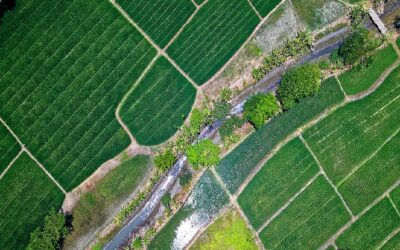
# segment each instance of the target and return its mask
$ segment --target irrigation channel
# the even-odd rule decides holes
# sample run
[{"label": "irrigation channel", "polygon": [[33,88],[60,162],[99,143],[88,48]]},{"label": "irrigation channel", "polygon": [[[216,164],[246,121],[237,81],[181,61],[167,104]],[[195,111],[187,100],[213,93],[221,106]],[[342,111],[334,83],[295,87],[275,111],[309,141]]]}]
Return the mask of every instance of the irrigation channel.
[{"label": "irrigation channel", "polygon": [[[288,69],[309,62],[315,61],[320,59],[326,57],[334,51],[339,48],[343,41],[351,32],[350,27],[344,27],[323,37],[314,43],[314,50],[289,65],[279,67],[269,72],[265,77],[233,99],[231,103],[233,106],[230,113],[232,115],[243,113],[243,108],[247,98],[255,93],[260,92],[266,93],[275,90],[280,83],[283,73]],[[174,184],[182,170],[187,158],[185,155],[181,155],[169,171],[166,177],[164,177],[160,183],[143,206],[141,210],[133,217],[129,221],[108,243],[103,249],[106,250],[113,250],[118,249],[128,241],[131,235],[139,229],[150,217],[160,202],[162,198]],[[212,137],[217,132],[218,128],[222,125],[222,121],[216,120],[210,125],[203,129],[197,139],[200,140]],[[380,17],[389,15],[400,7],[400,1],[386,9]],[[373,23],[368,19],[364,26],[368,28],[374,28]]]}]

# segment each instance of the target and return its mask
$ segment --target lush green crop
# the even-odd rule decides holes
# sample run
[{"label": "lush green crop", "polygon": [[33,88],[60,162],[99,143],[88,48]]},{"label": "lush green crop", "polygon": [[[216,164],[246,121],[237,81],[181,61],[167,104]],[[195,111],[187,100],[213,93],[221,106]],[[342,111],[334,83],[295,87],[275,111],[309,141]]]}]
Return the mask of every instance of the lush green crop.
[{"label": "lush green crop", "polygon": [[194,0],[195,3],[200,5],[201,4],[206,0]]},{"label": "lush green crop", "polygon": [[268,15],[281,1],[282,0],[251,0],[252,3],[259,13],[264,17]]},{"label": "lush green crop", "polygon": [[362,67],[360,65],[356,66],[352,69],[340,75],[339,79],[345,92],[350,95],[359,93],[366,90],[372,86],[376,80],[377,81],[381,74],[395,62],[398,58],[398,57],[392,45],[390,45],[385,48],[379,51],[375,54],[371,56],[372,62],[366,66]]},{"label": "lush green crop", "polygon": [[387,198],[380,202],[357,221],[336,240],[336,245],[341,249],[376,249],[385,238],[389,234],[400,225],[400,218]]},{"label": "lush green crop", "polygon": [[223,159],[216,169],[231,193],[235,192],[250,172],[275,146],[298,128],[314,118],[325,110],[334,105],[343,101],[344,96],[337,82],[334,78],[330,78],[323,83],[319,92],[314,96],[305,98],[293,108],[273,119],[251,135],[228,155]]},{"label": "lush green crop", "polygon": [[108,1],[83,0],[50,2],[20,0],[12,15],[6,15],[0,28],[0,59],[0,73],[0,115],[13,129],[23,142],[61,184],[66,190],[71,190],[94,171],[100,164],[116,155],[129,145],[130,141],[115,118],[115,111],[119,102],[155,55],[155,51],[151,46],[121,15]]},{"label": "lush green crop", "polygon": [[0,245],[2,249],[24,249],[30,238],[30,234],[37,226],[42,224],[44,218],[52,208],[59,209],[64,199],[64,195],[58,188],[34,162],[26,153],[23,153],[16,161],[0,181]]},{"label": "lush green crop", "polygon": [[398,134],[383,147],[380,150],[377,154],[363,165],[341,185],[338,188],[340,192],[353,212],[359,213],[399,179],[400,175],[400,156],[399,152],[400,146],[400,134]]},{"label": "lush green crop", "polygon": [[165,47],[182,26],[189,18],[195,10],[195,5],[189,0],[142,0],[138,1],[126,0],[118,0],[116,1],[143,30],[161,47]]},{"label": "lush green crop", "polygon": [[139,143],[146,145],[153,145],[161,143],[170,138],[183,123],[190,111],[196,95],[196,89],[177,71],[167,59],[161,57],[155,64],[145,77],[127,98],[122,107],[120,112],[124,121]]},{"label": "lush green crop", "polygon": [[186,235],[194,232],[195,234],[200,228],[205,226],[212,218],[216,216],[219,211],[224,205],[228,203],[228,198],[211,172],[208,169],[203,175],[200,180],[194,188],[190,196],[187,201],[168,223],[158,234],[149,246],[149,249],[183,249],[191,238]]},{"label": "lush green crop", "polygon": [[392,135],[398,131],[400,126],[400,115],[399,111],[400,103],[400,68],[396,68],[388,77],[380,87],[372,94],[356,102],[350,103],[336,111],[305,132],[304,137],[307,141],[321,163],[328,175],[335,184],[339,184],[354,168],[375,151]]},{"label": "lush green crop", "polygon": [[194,81],[200,85],[204,83],[216,73],[231,57],[236,52],[249,36],[260,21],[255,13],[247,1],[237,0],[224,1],[218,0],[210,0],[200,10],[188,25],[168,49],[167,52]]},{"label": "lush green crop", "polygon": [[20,147],[15,139],[9,132],[1,123],[0,126],[0,174],[1,174],[18,153],[20,149]]},{"label": "lush green crop", "polygon": [[266,249],[317,249],[324,243],[342,226],[350,219],[350,215],[346,210],[340,199],[336,194],[332,187],[328,183],[321,175],[302,193],[277,217],[260,233],[260,237]]},{"label": "lush green crop", "polygon": [[398,206],[400,209],[400,186],[398,187],[393,191],[390,194],[391,197],[397,208]]},{"label": "lush green crop", "polygon": [[296,138],[280,149],[276,155],[268,161],[252,180],[239,197],[238,201],[250,222],[257,229],[280,208],[314,176],[319,172],[319,168],[312,157],[299,138]]},{"label": "lush green crop", "polygon": [[382,250],[388,250],[399,249],[400,247],[400,233],[397,233],[394,237],[387,242],[381,249]]}]

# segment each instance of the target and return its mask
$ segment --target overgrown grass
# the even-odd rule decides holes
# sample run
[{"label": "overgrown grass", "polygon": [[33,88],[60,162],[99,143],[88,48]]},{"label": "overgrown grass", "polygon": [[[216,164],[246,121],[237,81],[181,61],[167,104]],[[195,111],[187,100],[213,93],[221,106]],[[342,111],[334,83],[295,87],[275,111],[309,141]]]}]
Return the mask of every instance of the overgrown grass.
[{"label": "overgrown grass", "polygon": [[297,129],[311,120],[330,107],[343,101],[344,97],[337,81],[333,78],[330,78],[323,83],[319,92],[314,96],[305,98],[293,108],[273,119],[251,135],[228,155],[226,156],[216,168],[217,171],[231,193],[235,192],[251,171],[276,145]]},{"label": "overgrown grass", "polygon": [[154,145],[162,143],[172,136],[183,123],[188,115],[194,102],[196,95],[196,89],[190,84],[186,78],[179,73],[167,59],[161,56],[145,77],[127,98],[122,107],[120,112],[124,121],[139,143],[143,145]]},{"label": "overgrown grass", "polygon": [[268,15],[281,1],[282,0],[251,0],[252,3],[259,13],[264,17]]},{"label": "overgrown grass", "polygon": [[268,161],[246,187],[239,197],[238,202],[242,208],[252,225],[257,229],[281,207],[296,193],[314,176],[319,172],[319,168],[312,157],[299,138],[296,138],[280,149],[276,155]]},{"label": "overgrown grass", "polygon": [[197,250],[219,250],[223,249],[238,250],[254,250],[258,249],[254,241],[254,237],[244,221],[240,216],[237,211],[227,211],[223,216],[219,218],[212,224],[208,227],[206,231],[202,233],[190,249]]},{"label": "overgrown grass", "polygon": [[346,210],[340,199],[324,177],[320,176],[302,193],[277,217],[260,233],[260,237],[266,249],[317,249],[324,243],[342,226],[350,219],[350,215]]},{"label": "overgrown grass", "polygon": [[93,230],[105,223],[113,208],[128,198],[130,194],[134,191],[143,180],[152,165],[151,160],[149,156],[140,155],[127,160],[108,174],[89,192],[84,194],[80,199],[73,211],[73,233],[67,238],[66,245],[73,245],[79,238],[83,236],[91,230]]},{"label": "overgrown grass", "polygon": [[398,134],[389,142],[371,159],[362,166],[349,178],[341,185],[339,187],[339,191],[343,196],[349,206],[354,213],[359,213],[399,179],[400,175],[400,155],[398,151],[400,148],[400,134]]},{"label": "overgrown grass", "polygon": [[364,67],[359,65],[344,73],[339,76],[339,79],[345,92],[349,95],[353,95],[364,91],[369,89],[379,78],[383,72],[393,64],[398,58],[397,54],[392,45],[390,45],[385,48],[377,52],[373,55],[371,57],[372,62]]},{"label": "overgrown grass", "polygon": [[141,28],[162,48],[166,46],[167,44],[179,30],[195,10],[195,5],[189,0],[147,0],[143,1],[121,0],[115,1],[120,5]]},{"label": "overgrown grass", "polygon": [[24,249],[28,243],[30,238],[30,233],[39,226],[44,225],[44,218],[52,208],[59,210],[64,199],[64,194],[47,176],[25,152],[20,156],[0,181],[0,243],[1,249],[9,250],[20,249]]},{"label": "overgrown grass", "polygon": [[400,69],[399,67],[392,72],[375,92],[368,96],[358,101],[350,103],[336,111],[305,132],[304,137],[307,141],[321,163],[328,175],[335,184],[339,184],[354,168],[375,151],[386,141],[389,136],[393,135],[400,127],[400,117],[399,113],[400,101],[398,97],[400,94]]},{"label": "overgrown grass", "polygon": [[16,156],[18,153],[20,149],[20,147],[18,143],[15,139],[9,132],[1,123],[0,125],[0,174],[4,171],[11,162]]},{"label": "overgrown grass", "polygon": [[204,83],[216,73],[231,57],[240,47],[245,41],[259,22],[260,21],[255,13],[247,1],[235,0],[226,1],[214,0],[209,0],[207,4],[200,10],[188,25],[168,49],[167,52],[194,81],[200,85]]},{"label": "overgrown grass", "polygon": [[35,0],[20,0],[10,15],[5,16],[0,27],[0,59],[0,116],[8,123],[37,158],[61,184],[69,192],[98,168],[102,163],[118,154],[130,144],[129,138],[115,119],[115,112],[117,105],[157,52],[124,18],[108,1],[85,0],[46,2]]},{"label": "overgrown grass", "polygon": [[384,238],[400,225],[400,219],[395,210],[387,198],[377,204],[357,221],[336,240],[336,245],[341,249],[373,249],[377,248]]}]

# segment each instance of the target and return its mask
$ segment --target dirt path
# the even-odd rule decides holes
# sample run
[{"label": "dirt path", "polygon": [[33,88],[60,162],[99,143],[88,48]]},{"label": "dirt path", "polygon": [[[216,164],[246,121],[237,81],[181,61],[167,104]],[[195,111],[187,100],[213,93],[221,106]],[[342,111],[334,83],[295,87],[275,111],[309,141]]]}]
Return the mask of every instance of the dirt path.
[{"label": "dirt path", "polygon": [[0,175],[0,181],[3,177],[11,167],[14,163],[24,151],[22,148],[19,152],[14,158],[8,165]]}]

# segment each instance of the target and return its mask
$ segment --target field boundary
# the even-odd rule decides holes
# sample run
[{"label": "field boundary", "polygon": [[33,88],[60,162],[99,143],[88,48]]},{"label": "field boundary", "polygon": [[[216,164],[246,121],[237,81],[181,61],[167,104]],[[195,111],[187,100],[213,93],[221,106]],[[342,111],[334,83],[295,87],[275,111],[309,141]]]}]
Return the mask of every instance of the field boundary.
[{"label": "field boundary", "polygon": [[385,238],[380,244],[377,248],[378,249],[380,249],[387,243],[395,236],[400,232],[400,227],[398,227],[386,237]]},{"label": "field boundary", "polygon": [[8,165],[3,171],[0,175],[0,180],[2,179],[7,172],[19,157],[24,151],[25,150],[21,149],[20,150],[18,153],[12,160]]},{"label": "field boundary", "polygon": [[301,134],[300,136],[299,136],[303,144],[307,149],[312,156],[314,160],[317,164],[319,167],[322,174],[327,181],[334,190],[335,192],[338,196],[353,220],[354,220],[355,217],[353,213],[346,202],[341,194],[333,183],[327,175],[319,160]]},{"label": "field boundary", "polygon": [[389,193],[388,198],[389,200],[392,205],[396,211],[396,212],[400,218],[400,213],[397,207],[393,201]]},{"label": "field boundary", "polygon": [[0,121],[7,129],[17,141],[21,147],[22,148],[21,150],[27,153],[32,160],[38,165],[38,167],[42,169],[45,173],[62,192],[66,195],[67,193],[65,190],[58,182],[47,170],[33,155],[26,147],[21,141],[17,135],[14,132],[6,123],[0,116]]},{"label": "field boundary", "polygon": [[252,3],[251,0],[247,0],[247,1],[251,7],[258,17],[259,17],[260,21],[264,20],[263,19],[259,12],[258,11]]}]

